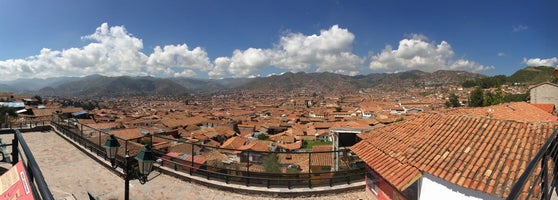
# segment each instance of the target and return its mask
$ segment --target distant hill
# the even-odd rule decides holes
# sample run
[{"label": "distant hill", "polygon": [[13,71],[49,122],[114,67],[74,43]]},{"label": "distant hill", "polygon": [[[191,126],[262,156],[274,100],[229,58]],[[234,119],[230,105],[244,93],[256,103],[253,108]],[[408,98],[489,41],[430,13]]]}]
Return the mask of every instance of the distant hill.
[{"label": "distant hill", "polygon": [[[268,92],[278,92],[332,94],[340,94],[353,93],[361,91],[404,91],[410,88],[421,88],[427,86],[437,86],[449,84],[460,84],[466,80],[473,80],[482,78],[487,76],[479,74],[462,71],[441,70],[432,73],[415,70],[397,73],[374,73],[366,75],[349,76],[326,72],[318,73],[306,73],[302,72],[296,73],[288,72],[283,74],[257,78],[221,79],[164,78],[123,76],[117,77],[109,77],[98,75],[94,75],[83,77],[74,77],[43,79],[30,79],[13,81],[12,84],[0,84],[0,89],[21,90],[26,91],[30,95],[53,96],[124,96],[147,95],[183,95],[187,93],[209,93],[228,90],[252,90]],[[26,80],[33,87],[20,88]],[[38,84],[43,87],[38,89]]]},{"label": "distant hill", "polygon": [[[23,93],[27,91],[35,91],[40,89],[46,86],[52,86],[54,87],[67,82],[76,81],[80,79],[79,77],[53,77],[55,78],[38,79],[40,78],[26,79],[19,79],[11,81],[0,81],[0,85],[5,85],[10,86],[11,90],[9,91],[12,92]],[[0,90],[1,91],[7,91],[9,90],[4,90],[3,86]]]},{"label": "distant hill", "polygon": [[554,67],[544,66],[530,66],[516,72],[509,77],[508,77],[507,81],[510,83],[515,83],[536,84],[554,80],[553,73]]},{"label": "distant hill", "polygon": [[466,88],[479,86],[483,88],[491,88],[496,87],[503,84],[510,85],[518,84],[525,85],[532,85],[541,83],[546,82],[555,82],[556,80],[553,76],[554,67],[545,66],[529,66],[525,68],[517,71],[509,77],[504,75],[499,75],[488,77],[484,77],[477,79],[464,81],[462,84]]},{"label": "distant hill", "polygon": [[252,79],[246,78],[238,78],[216,79],[204,79],[182,78],[169,78],[173,81],[188,89],[198,93],[212,92],[231,89],[245,84],[248,82],[252,81]]},{"label": "distant hill", "polygon": [[236,88],[237,89],[247,90],[274,91],[288,92],[299,91],[305,91],[322,92],[327,91],[336,92],[336,88],[339,90],[358,90],[358,88],[351,77],[327,72],[319,73],[308,73],[300,72],[296,73],[288,72],[281,75],[274,75],[269,77],[255,78],[254,80]]},{"label": "distant hill", "polygon": [[126,76],[116,77],[108,77],[97,75],[81,78],[80,80],[69,82],[53,87],[46,87],[36,92],[40,95],[74,96],[127,96],[150,95],[182,95],[190,92],[186,88],[168,79],[164,79],[149,77],[130,77]]},{"label": "distant hill", "polygon": [[236,89],[253,90],[284,91],[283,92],[309,91],[319,93],[352,93],[357,92],[362,89],[372,89],[390,91],[403,91],[409,88],[450,84],[460,84],[464,81],[485,77],[484,75],[461,71],[438,71],[431,73],[416,70],[397,73],[375,73],[363,76],[348,76],[326,72],[320,73],[310,73],[308,74],[303,72],[295,73],[288,72],[281,75],[276,75],[263,78],[257,78],[252,81]]}]

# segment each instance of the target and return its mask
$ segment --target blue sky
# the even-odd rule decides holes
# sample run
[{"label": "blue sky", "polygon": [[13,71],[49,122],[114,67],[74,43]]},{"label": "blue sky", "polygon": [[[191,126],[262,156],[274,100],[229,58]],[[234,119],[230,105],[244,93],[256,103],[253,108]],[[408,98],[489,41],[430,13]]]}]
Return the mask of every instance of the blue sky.
[{"label": "blue sky", "polygon": [[416,69],[430,72],[443,69],[470,71],[488,75],[510,74],[529,65],[557,66],[558,62],[558,1],[331,1],[327,0],[281,1],[185,1],[171,0],[161,1],[55,0],[49,1],[15,0],[0,0],[0,75],[6,80],[21,78],[41,78],[65,76],[83,76],[92,74],[170,77],[180,76],[203,78],[251,77],[282,73],[288,71],[322,72],[326,71],[350,75],[404,71]]}]

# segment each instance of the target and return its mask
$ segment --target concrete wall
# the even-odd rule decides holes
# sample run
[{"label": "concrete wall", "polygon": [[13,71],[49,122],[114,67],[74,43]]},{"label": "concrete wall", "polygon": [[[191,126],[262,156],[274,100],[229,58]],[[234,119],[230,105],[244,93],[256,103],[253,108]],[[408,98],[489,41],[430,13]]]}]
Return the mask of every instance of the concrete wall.
[{"label": "concrete wall", "polygon": [[442,179],[426,173],[424,173],[422,177],[422,184],[420,188],[420,194],[419,199],[424,200],[445,200],[449,199],[456,200],[470,200],[493,199],[501,199],[494,196],[489,195],[478,191],[466,188],[453,184],[452,183]]},{"label": "concrete wall", "polygon": [[555,104],[556,107],[558,107],[558,85],[549,83],[544,83],[539,85],[532,88],[530,92],[530,95],[531,103],[536,104],[540,104],[551,103]]}]

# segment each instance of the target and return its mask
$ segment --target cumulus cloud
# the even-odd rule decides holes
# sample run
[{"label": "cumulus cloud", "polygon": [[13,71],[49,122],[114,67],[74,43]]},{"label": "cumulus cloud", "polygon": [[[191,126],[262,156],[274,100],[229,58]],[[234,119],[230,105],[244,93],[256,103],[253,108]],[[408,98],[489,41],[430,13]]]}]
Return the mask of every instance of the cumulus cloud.
[{"label": "cumulus cloud", "polygon": [[215,60],[215,68],[211,74],[216,75],[222,75],[226,71],[233,75],[233,77],[249,77],[254,76],[261,70],[266,67],[270,66],[271,60],[273,56],[272,50],[266,49],[249,48],[249,49],[243,51],[238,49],[233,52],[233,56],[229,58],[227,57],[220,57]]},{"label": "cumulus cloud", "polygon": [[308,71],[315,67],[317,72],[331,72],[342,73],[352,75],[358,74],[359,68],[364,60],[351,52],[355,36],[346,29],[340,28],[337,24],[327,30],[321,30],[319,35],[305,35],[301,33],[289,33],[281,37],[279,43],[274,48],[266,49],[262,49],[250,48],[246,50],[234,50],[232,57],[220,57],[215,60],[215,67],[209,76],[216,76],[228,73],[235,77],[247,77],[254,76],[264,68],[273,66],[295,72],[304,71]]},{"label": "cumulus cloud", "polygon": [[526,59],[528,58],[523,58],[523,63],[527,65],[528,66],[553,66],[558,63],[558,59],[557,57],[554,57],[545,59],[538,58],[534,58]]},{"label": "cumulus cloud", "polygon": [[[113,26],[103,23],[91,34],[80,38],[90,43],[83,46],[61,50],[53,50],[45,47],[36,55],[20,59],[12,59],[0,61],[0,74],[5,80],[21,78],[40,78],[64,76],[81,76],[93,74],[112,76],[128,75],[133,76],[143,76],[147,75],[158,76],[193,77],[206,73],[210,78],[237,77],[251,77],[260,76],[264,70],[271,67],[293,72],[330,72],[349,75],[358,75],[368,65],[369,69],[391,72],[417,69],[425,71],[433,71],[443,69],[448,69],[474,71],[480,71],[493,68],[492,66],[484,66],[469,60],[461,58],[455,58],[451,45],[444,40],[438,44],[431,42],[423,35],[412,35],[400,41],[397,47],[387,46],[379,53],[370,57],[370,63],[364,64],[365,58],[354,54],[352,48],[356,36],[347,29],[334,25],[315,34],[308,35],[301,33],[290,32],[281,36],[276,44],[269,48],[257,48],[237,49],[233,51],[231,56],[218,57],[211,61],[206,51],[200,47],[190,47],[186,44],[173,44],[156,46],[151,53],[147,54],[143,52],[144,45],[142,40],[127,32],[124,26]],[[557,63],[556,58],[549,59],[524,59],[524,63],[543,62]]]},{"label": "cumulus cloud", "polygon": [[143,46],[142,40],[132,35],[122,26],[114,26],[110,27],[107,23],[103,23],[93,34],[84,36],[80,39],[92,42],[80,48],[71,48],[63,50],[52,50],[47,48],[43,48],[38,55],[28,57],[24,59],[13,59],[0,61],[0,75],[11,79],[24,78],[41,78],[63,76],[80,76],[94,74],[99,74],[111,76],[129,75],[133,76],[138,75],[150,75],[189,76],[196,75],[193,70],[208,71],[212,69],[212,65],[205,51],[199,47],[190,50],[186,44],[178,45],[169,45],[162,47],[157,46],[151,55],[146,55],[142,52]]},{"label": "cumulus cloud", "polygon": [[167,75],[172,73],[176,75],[174,70],[169,70],[165,72],[165,70],[161,71],[163,69],[169,69],[169,67],[174,67],[179,68],[184,70],[181,74],[187,75],[186,74],[195,76],[197,74],[191,69],[196,69],[202,71],[208,71],[212,69],[212,65],[206,52],[202,48],[198,47],[190,50],[186,44],[180,45],[167,45],[162,48],[160,46],[156,46],[153,53],[149,57],[147,60],[147,71],[154,73],[160,73],[162,72]]},{"label": "cumulus cloud", "polygon": [[438,44],[431,42],[423,35],[414,34],[400,41],[398,46],[395,50],[391,45],[387,45],[381,52],[371,57],[371,61],[369,65],[370,69],[391,72],[413,70],[420,70],[430,72],[438,70],[452,70],[481,71],[495,68],[492,66],[487,66],[481,65],[473,61],[462,59],[455,59],[451,45],[445,41],[443,41]]}]

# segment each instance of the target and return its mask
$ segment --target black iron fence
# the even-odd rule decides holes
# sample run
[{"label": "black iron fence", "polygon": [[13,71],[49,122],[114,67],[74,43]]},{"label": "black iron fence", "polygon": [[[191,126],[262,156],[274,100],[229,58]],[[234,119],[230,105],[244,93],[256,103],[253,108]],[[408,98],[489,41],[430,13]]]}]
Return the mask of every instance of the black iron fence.
[{"label": "black iron fence", "polygon": [[[248,186],[260,186],[285,188],[304,187],[311,188],[317,186],[331,186],[341,184],[349,184],[353,182],[362,181],[364,177],[364,164],[348,149],[336,151],[310,152],[277,152],[219,148],[218,145],[198,144],[155,135],[148,134],[143,137],[128,139],[116,137],[124,149],[117,153],[117,164],[123,163],[126,151],[131,155],[136,155],[145,144],[149,143],[153,145],[153,150],[160,159],[156,169],[161,167],[160,171],[169,170],[173,176],[184,176],[177,178],[190,179],[182,174],[200,177],[206,179],[219,180],[228,183],[242,184]],[[106,151],[103,146],[109,136],[107,132],[90,127],[86,125],[59,121],[51,123],[58,131],[90,151],[108,161]],[[169,153],[169,148],[176,149],[183,153]]]},{"label": "black iron fence", "polygon": [[[12,144],[3,144],[2,148],[3,147],[8,146],[12,147],[10,159],[11,159],[11,165],[16,165],[19,161],[23,162],[25,170],[28,176],[28,180],[34,199],[41,199],[50,200],[54,198],[43,176],[39,166],[34,157],[32,153],[19,130],[15,129],[5,129],[0,131],[0,135],[13,134]],[[3,155],[3,161],[7,161],[7,155]],[[2,153],[5,154],[5,149],[2,149]]]},{"label": "black iron fence", "polygon": [[535,157],[529,164],[512,189],[507,198],[508,200],[525,199],[542,199],[546,200],[551,199],[558,199],[556,183],[558,184],[557,175],[558,169],[556,165],[558,161],[558,128],[552,134],[546,141],[545,143],[537,153]]}]

